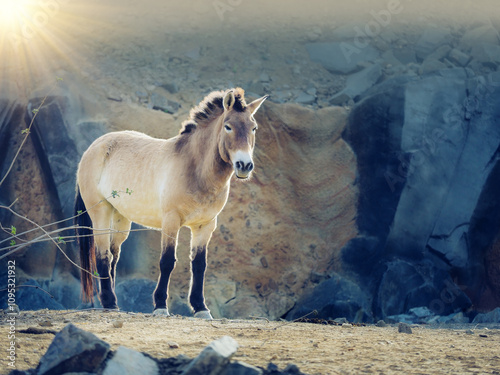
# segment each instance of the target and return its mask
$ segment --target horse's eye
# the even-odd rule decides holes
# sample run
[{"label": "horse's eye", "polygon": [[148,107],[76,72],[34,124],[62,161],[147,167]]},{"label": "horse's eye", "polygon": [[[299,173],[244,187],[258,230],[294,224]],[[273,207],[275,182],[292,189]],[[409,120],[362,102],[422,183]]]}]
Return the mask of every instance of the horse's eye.
[{"label": "horse's eye", "polygon": [[232,130],[232,128],[228,125],[226,124],[224,127],[226,131],[231,132]]}]

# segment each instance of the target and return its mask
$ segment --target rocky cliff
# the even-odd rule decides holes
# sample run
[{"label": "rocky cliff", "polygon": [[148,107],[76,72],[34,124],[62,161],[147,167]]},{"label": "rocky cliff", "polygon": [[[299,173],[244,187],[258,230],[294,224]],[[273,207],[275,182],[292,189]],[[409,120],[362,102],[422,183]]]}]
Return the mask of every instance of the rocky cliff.
[{"label": "rocky cliff", "polygon": [[[5,90],[0,99],[0,177],[5,174],[39,103],[45,98],[28,139],[7,180],[0,187],[0,202],[7,206],[17,199],[13,209],[41,225],[71,217],[76,167],[82,153],[95,138],[110,130],[131,129],[166,138],[176,134],[190,107],[211,90],[242,84],[249,96],[272,95],[256,116],[259,123],[253,180],[243,183],[233,181],[230,197],[209,247],[206,299],[215,317],[267,316],[294,319],[315,310],[324,318],[346,317],[350,320],[367,321],[424,309],[432,319],[459,313],[467,319],[500,305],[500,183],[500,51],[499,24],[495,20],[452,23],[430,22],[423,27],[396,20],[397,13],[383,9],[370,12],[367,20],[353,24],[292,27],[270,33],[265,41],[257,31],[246,36],[223,34],[215,40],[210,33],[197,37],[184,34],[168,38],[169,52],[156,37],[140,46],[95,42],[91,55],[100,69],[84,64],[97,78],[93,79],[69,69],[59,72],[64,79],[47,98],[47,86],[30,91],[26,100]],[[16,260],[19,280],[47,290],[55,299],[33,287],[18,290],[20,308],[73,308],[80,305],[78,271],[51,242],[40,242],[9,257]],[[118,268],[117,293],[121,309],[151,312],[151,295],[158,274],[159,234],[136,226],[124,246]],[[186,299],[189,285],[188,231],[181,231],[178,264],[171,283],[171,311],[189,315]],[[18,233],[33,227],[3,208],[0,217],[3,228],[16,227]],[[71,238],[58,244],[75,262],[78,258]],[[64,228],[64,221],[49,228]]]}]

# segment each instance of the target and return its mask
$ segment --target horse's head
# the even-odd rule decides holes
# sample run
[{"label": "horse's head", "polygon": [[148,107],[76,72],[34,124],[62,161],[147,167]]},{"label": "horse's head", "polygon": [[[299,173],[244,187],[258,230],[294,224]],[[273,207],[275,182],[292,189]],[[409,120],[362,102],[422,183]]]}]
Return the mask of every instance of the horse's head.
[{"label": "horse's head", "polygon": [[219,151],[223,160],[233,166],[236,177],[240,179],[247,179],[250,175],[254,168],[252,156],[255,143],[255,135],[257,128],[257,124],[253,116],[268,96],[262,97],[245,106],[243,97],[235,97],[234,91],[228,91],[223,98],[223,102],[224,112],[222,118],[219,145]]}]

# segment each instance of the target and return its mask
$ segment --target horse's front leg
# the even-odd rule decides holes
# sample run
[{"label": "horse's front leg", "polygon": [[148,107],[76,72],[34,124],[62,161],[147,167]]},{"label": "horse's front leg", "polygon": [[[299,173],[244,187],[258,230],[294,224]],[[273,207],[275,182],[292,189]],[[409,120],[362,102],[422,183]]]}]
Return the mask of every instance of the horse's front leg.
[{"label": "horse's front leg", "polygon": [[198,318],[208,319],[212,319],[210,312],[205,303],[204,294],[204,281],[207,262],[207,248],[213,232],[216,227],[216,218],[205,225],[191,228],[192,233],[191,248],[191,267],[192,275],[191,286],[189,296],[189,300],[191,305],[194,310],[194,316]]},{"label": "horse's front leg", "polygon": [[176,257],[176,249],[178,232],[180,228],[180,220],[178,216],[174,214],[170,214],[165,216],[162,231],[162,251],[160,261],[160,273],[157,285],[153,295],[154,303],[153,315],[162,315],[169,316],[167,304],[169,277],[175,267]]}]

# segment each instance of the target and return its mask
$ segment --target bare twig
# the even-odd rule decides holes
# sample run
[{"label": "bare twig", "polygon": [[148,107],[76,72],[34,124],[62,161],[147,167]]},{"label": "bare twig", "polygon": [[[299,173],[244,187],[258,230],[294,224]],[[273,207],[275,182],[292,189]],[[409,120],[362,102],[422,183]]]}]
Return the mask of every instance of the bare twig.
[{"label": "bare twig", "polygon": [[40,109],[44,104],[47,98],[50,94],[57,86],[59,78],[54,84],[47,94],[42,100],[40,104],[37,109],[33,110],[33,116],[29,125],[27,129],[23,130],[23,134],[26,134],[22,141],[4,177],[0,181],[0,187],[8,176],[13,168],[16,161],[20,153],[30,134],[34,121],[38,114]]},{"label": "bare twig", "polygon": [[[66,258],[69,262],[79,269],[91,275],[95,278],[100,279],[106,279],[95,275],[91,272],[82,268],[69,257],[62,249],[57,242],[57,241],[50,237],[49,233],[45,229],[35,222],[26,217],[19,214],[11,208],[11,206],[7,207],[2,205],[0,208],[5,208],[14,215],[30,223],[35,226],[39,229],[43,231],[46,237],[49,237],[51,241],[55,244],[58,249]],[[21,245],[17,248],[1,256],[0,259],[4,258],[12,253],[30,245],[30,242]]]},{"label": "bare twig", "polygon": [[[27,287],[38,289],[42,291],[48,295],[49,295],[51,299],[55,299],[54,296],[49,293],[49,292],[42,288],[38,286],[34,285],[20,285],[15,287],[16,289],[20,288]],[[8,290],[8,288],[3,288],[5,289],[0,289],[0,293],[2,291]]]}]

